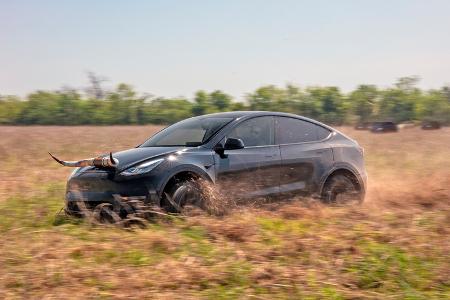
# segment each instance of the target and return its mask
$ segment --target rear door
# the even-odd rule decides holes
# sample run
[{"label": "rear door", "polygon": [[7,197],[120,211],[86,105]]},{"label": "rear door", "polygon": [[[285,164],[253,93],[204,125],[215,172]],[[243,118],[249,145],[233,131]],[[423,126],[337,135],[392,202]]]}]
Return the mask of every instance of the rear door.
[{"label": "rear door", "polygon": [[244,121],[236,126],[227,136],[222,142],[224,145],[226,138],[240,138],[244,143],[245,148],[236,150],[226,150],[225,153],[227,157],[223,158],[216,157],[218,186],[229,195],[235,195],[241,197],[263,196],[279,192],[279,182],[280,172],[279,168],[281,163],[279,146],[274,142],[275,122],[274,117],[270,116],[265,116],[261,117],[257,117]]},{"label": "rear door", "polygon": [[326,141],[331,132],[326,128],[304,120],[288,117],[276,117],[276,143],[280,145],[281,162],[280,175],[280,192],[310,193],[318,191],[320,180],[325,173],[333,166],[333,154],[331,148]]}]

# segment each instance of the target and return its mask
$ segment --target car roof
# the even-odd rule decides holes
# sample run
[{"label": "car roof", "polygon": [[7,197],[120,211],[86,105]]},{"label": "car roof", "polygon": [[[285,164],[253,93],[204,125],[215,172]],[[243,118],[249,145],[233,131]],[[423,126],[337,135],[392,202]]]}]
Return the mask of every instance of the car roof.
[{"label": "car roof", "polygon": [[317,122],[317,121],[301,116],[289,113],[280,112],[266,111],[234,111],[230,112],[224,112],[209,114],[203,115],[198,117],[223,117],[234,118],[238,118],[246,116],[264,116],[269,115],[282,116],[300,118]]},{"label": "car roof", "polygon": [[295,118],[304,120],[326,128],[332,131],[338,131],[331,127],[316,120],[306,117],[290,113],[281,112],[265,111],[234,111],[232,112],[224,112],[209,114],[198,116],[199,117],[215,117],[232,118],[236,119],[244,117],[246,118],[250,117],[263,116],[279,116]]},{"label": "car roof", "polygon": [[295,118],[304,120],[326,128],[331,131],[335,131],[340,133],[340,134],[345,136],[344,134],[329,126],[316,120],[306,117],[290,113],[281,112],[265,111],[234,111],[230,112],[222,112],[203,115],[194,118],[215,117],[222,118],[234,118],[232,119],[247,118],[261,116],[279,116]]}]

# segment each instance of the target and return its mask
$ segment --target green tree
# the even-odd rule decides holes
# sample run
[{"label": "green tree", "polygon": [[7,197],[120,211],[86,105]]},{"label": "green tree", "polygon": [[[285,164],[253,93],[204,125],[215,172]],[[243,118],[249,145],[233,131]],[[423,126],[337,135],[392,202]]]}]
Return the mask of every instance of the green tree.
[{"label": "green tree", "polygon": [[204,91],[200,91],[196,92],[194,100],[194,106],[192,107],[192,111],[193,115],[197,116],[205,114],[211,110],[209,99],[209,95]]},{"label": "green tree", "polygon": [[74,90],[67,89],[62,91],[55,93],[55,101],[54,105],[57,111],[55,118],[55,123],[63,125],[74,125],[81,124],[80,121],[82,113],[81,108],[81,96]]},{"label": "green tree", "polygon": [[0,124],[14,124],[19,121],[17,119],[21,112],[26,102],[20,100],[20,98],[15,96],[0,96]]},{"label": "green tree", "polygon": [[280,111],[283,110],[283,103],[285,102],[286,96],[285,90],[278,88],[273,85],[264,86],[259,88],[253,93],[247,94],[247,100],[249,104],[251,110],[256,110],[267,111],[276,110]]},{"label": "green tree", "polygon": [[418,83],[418,77],[402,77],[396,82],[395,87],[383,91],[381,94],[381,98],[378,104],[378,118],[398,122],[410,121],[416,119],[415,113],[416,109],[415,108],[416,104],[422,99],[422,92],[414,86]]},{"label": "green tree", "polygon": [[376,120],[392,120],[398,122],[413,120],[437,120],[446,124],[450,124],[450,87],[446,86],[438,90],[423,91],[417,88],[418,77],[402,77],[390,88],[381,90],[372,85],[361,85],[347,95],[342,94],[337,87],[310,87],[303,90],[296,86],[289,84],[282,88],[271,85],[262,86],[246,96],[246,103],[233,101],[232,97],[219,90],[208,93],[204,91],[198,91],[192,100],[181,98],[157,98],[146,95],[139,96],[130,85],[121,83],[113,90],[108,92],[100,87],[101,80],[94,76],[91,81],[91,89],[89,94],[81,94],[75,90],[67,89],[56,91],[37,91],[22,99],[12,96],[0,96],[0,124],[57,124],[64,125],[87,124],[143,124],[147,123],[162,124],[172,123],[188,117],[221,111],[240,110],[267,110],[288,112],[302,115],[333,124],[338,124]]},{"label": "green tree", "polygon": [[375,107],[379,94],[377,88],[373,85],[359,85],[356,90],[350,93],[349,98],[349,110],[358,118],[358,122],[367,122],[371,120],[373,116]]},{"label": "green tree", "polygon": [[131,86],[121,83],[116,88],[114,92],[109,93],[106,99],[107,103],[107,110],[109,115],[109,119],[108,123],[115,124],[137,124],[136,113],[136,94],[133,90]]},{"label": "green tree", "polygon": [[430,91],[422,97],[422,101],[418,101],[416,105],[416,115],[419,119],[424,120],[432,120],[441,122],[447,125],[450,121],[450,102],[447,98],[444,89],[440,90],[434,90]]},{"label": "green tree", "polygon": [[50,125],[54,124],[58,124],[62,121],[58,117],[60,116],[59,112],[59,108],[57,104],[59,95],[56,93],[39,91],[29,95],[23,109],[18,117],[18,123],[25,124],[45,124]]},{"label": "green tree", "polygon": [[169,99],[162,98],[158,98],[151,101],[150,103],[146,108],[145,115],[146,119],[149,123],[156,124],[170,124],[192,116],[193,104],[188,100],[183,98]]},{"label": "green tree", "polygon": [[209,101],[211,105],[215,106],[216,109],[220,111],[225,111],[230,109],[231,107],[232,102],[232,98],[230,95],[226,94],[219,90],[217,90],[209,94]]},{"label": "green tree", "polygon": [[337,87],[316,87],[307,89],[308,94],[311,99],[310,101],[317,102],[320,106],[320,110],[317,116],[313,116],[319,119],[326,123],[335,124],[342,124],[345,118],[344,107],[344,99],[342,95]]}]

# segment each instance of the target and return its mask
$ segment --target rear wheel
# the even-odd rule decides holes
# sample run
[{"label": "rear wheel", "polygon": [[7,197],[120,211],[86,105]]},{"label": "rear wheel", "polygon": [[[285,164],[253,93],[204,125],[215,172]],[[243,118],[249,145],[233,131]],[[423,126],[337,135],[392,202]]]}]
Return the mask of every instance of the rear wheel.
[{"label": "rear wheel", "polygon": [[337,174],[329,178],[325,184],[322,194],[322,201],[329,204],[340,204],[361,203],[363,195],[355,178],[352,178],[351,176],[343,174]]},{"label": "rear wheel", "polygon": [[164,194],[164,201],[163,205],[164,209],[170,212],[175,212],[179,213],[182,212],[184,207],[189,206],[194,206],[199,208],[203,208],[203,204],[201,188],[197,181],[190,179],[192,180],[176,181]]}]

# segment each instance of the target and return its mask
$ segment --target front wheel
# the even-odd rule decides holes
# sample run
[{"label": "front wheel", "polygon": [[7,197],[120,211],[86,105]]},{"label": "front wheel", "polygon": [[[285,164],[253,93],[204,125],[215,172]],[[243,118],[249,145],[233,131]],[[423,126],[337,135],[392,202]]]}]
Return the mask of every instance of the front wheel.
[{"label": "front wheel", "polygon": [[164,207],[167,211],[181,213],[184,207],[188,206],[192,206],[200,208],[203,208],[203,198],[200,185],[194,180],[187,180],[183,181],[175,182],[164,194]]},{"label": "front wheel", "polygon": [[324,187],[322,194],[322,201],[329,204],[340,204],[361,203],[363,200],[363,194],[358,184],[355,179],[343,174],[337,174],[328,179]]}]

